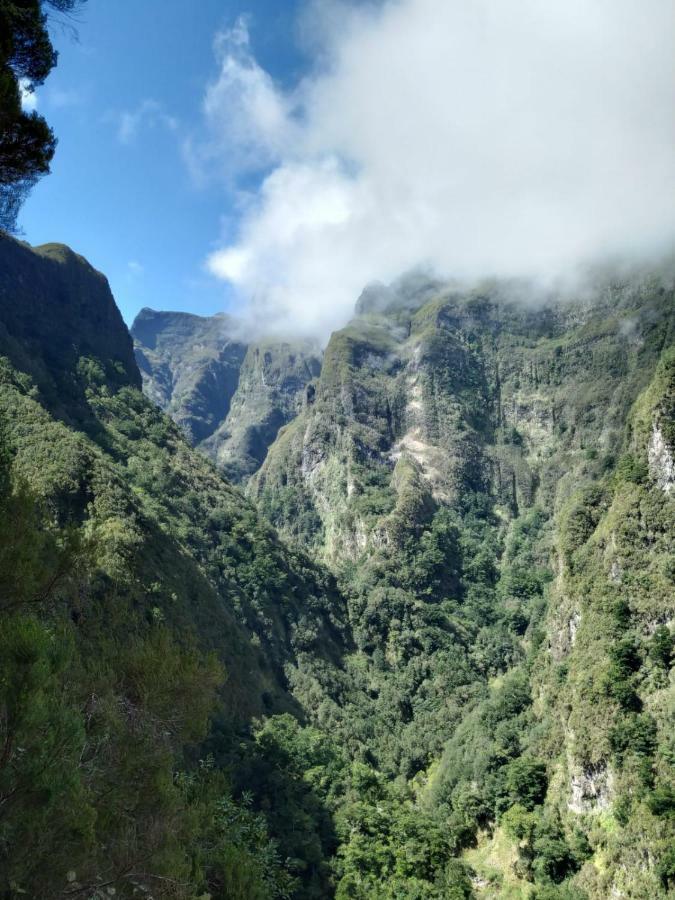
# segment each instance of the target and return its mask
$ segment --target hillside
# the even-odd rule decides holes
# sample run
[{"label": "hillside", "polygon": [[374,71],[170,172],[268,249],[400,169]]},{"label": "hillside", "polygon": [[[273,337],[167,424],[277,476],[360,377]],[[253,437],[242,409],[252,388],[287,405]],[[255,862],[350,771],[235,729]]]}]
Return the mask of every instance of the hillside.
[{"label": "hillside", "polygon": [[[262,714],[292,712],[301,719],[303,691],[322,696],[326,682],[338,678],[347,644],[344,605],[332,578],[304,556],[283,546],[244,497],[219,478],[210,463],[188,446],[179,429],[140,393],[141,377],[133,358],[132,343],[103,276],[67,248],[55,245],[32,249],[7,237],[0,237],[0,604],[2,605],[0,890],[6,895],[61,896],[64,893],[95,894],[99,885],[115,886],[120,895],[152,890],[155,896],[174,896],[175,885],[189,879],[194,886],[240,879],[244,896],[257,896],[279,865],[269,844],[268,871],[251,861],[246,829],[256,828],[261,853],[268,840],[265,825],[244,807],[237,813],[242,835],[233,834],[227,817],[216,827],[217,804],[229,803],[229,785],[243,765],[225,760],[247,742],[253,747],[251,718]],[[211,755],[217,754],[223,764],[196,784],[188,773],[207,749],[198,749],[210,733]],[[229,841],[241,843],[241,852],[220,858]],[[164,880],[174,886],[167,895],[160,889]]]},{"label": "hillside", "polygon": [[[66,247],[33,248],[3,237],[0,241],[0,540],[1,666],[0,887],[7,897],[83,895],[238,898],[539,898],[565,900],[669,897],[675,889],[672,746],[675,480],[675,302],[668,272],[595,273],[580,292],[557,297],[518,283],[487,283],[470,290],[417,276],[364,290],[351,323],[332,336],[323,354],[276,340],[240,343],[231,320],[144,311],[134,323],[135,354],[104,277]],[[246,481],[246,494],[223,478],[223,469]]]},{"label": "hillside", "polygon": [[[367,766],[358,776],[372,786],[359,798],[338,807],[340,897],[451,896],[440,874],[459,853],[470,867],[475,896],[666,896],[671,885],[666,827],[672,786],[669,750],[674,592],[672,436],[674,300],[668,271],[622,274],[597,270],[578,291],[556,296],[519,283],[488,283],[469,290],[415,276],[364,290],[352,322],[331,337],[302,409],[279,433],[247,491],[280,532],[334,572],[347,599],[356,650],[345,658],[351,691],[332,719],[351,755]],[[401,858],[413,844],[426,862],[408,868]],[[443,828],[442,853],[433,861],[435,827]],[[246,406],[248,385],[240,382],[240,402]]]},{"label": "hillside", "polygon": [[[330,338],[313,403],[282,432],[250,485],[250,493],[277,528],[334,569],[347,596],[357,651],[347,662],[354,682],[362,684],[371,702],[351,709],[344,729],[368,753],[372,768],[408,782],[408,801],[447,829],[446,838],[473,868],[475,896],[658,897],[675,890],[672,865],[672,631],[675,608],[673,439],[675,300],[668,272],[638,272],[619,278],[598,271],[579,297],[534,296],[526,285],[492,283],[469,291],[413,278],[364,292],[352,323]],[[362,891],[363,873],[344,872],[353,887],[340,896],[375,896],[388,871],[374,863]],[[360,819],[361,839],[368,840],[370,824]],[[357,840],[351,830],[346,855]]]}]

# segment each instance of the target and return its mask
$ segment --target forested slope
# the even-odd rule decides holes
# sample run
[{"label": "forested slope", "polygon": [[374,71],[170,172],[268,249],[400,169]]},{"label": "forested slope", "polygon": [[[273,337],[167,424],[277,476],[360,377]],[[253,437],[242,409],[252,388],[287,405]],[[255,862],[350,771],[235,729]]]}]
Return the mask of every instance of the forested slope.
[{"label": "forested slope", "polygon": [[[669,271],[594,274],[571,296],[542,295],[519,283],[489,283],[470,290],[415,276],[364,291],[351,324],[331,337],[321,362],[276,339],[241,348],[224,339],[233,356],[231,381],[209,380],[213,359],[224,352],[212,322],[153,313],[136,322],[136,353],[154,353],[151,397],[166,363],[176,425],[142,394],[131,342],[103,277],[65,247],[36,248],[4,238],[0,242],[0,602],[3,608],[0,635],[0,887],[7,897],[97,896],[112,888],[118,896],[272,898],[666,898],[675,892],[673,738],[675,304]],[[217,434],[216,405],[225,409],[227,464],[238,478],[250,477],[246,497],[184,440],[204,423]]]},{"label": "forested slope", "polygon": [[[412,277],[389,289],[369,288],[359,302],[357,318],[329,341],[314,402],[279,435],[250,490],[279,529],[333,567],[347,596],[357,652],[347,660],[352,682],[363,691],[347,709],[342,727],[354,754],[364,753],[373,779],[383,778],[370,806],[351,819],[342,858],[342,896],[447,896],[438,884],[448,846],[472,867],[474,891],[482,896],[665,896],[672,888],[672,630],[675,595],[673,576],[673,292],[666,270],[622,276],[597,271],[576,296],[537,296],[525,285],[492,283],[469,292]],[[394,826],[402,803],[408,822],[417,820],[425,863],[405,868],[412,839]],[[392,804],[383,821],[377,818],[385,802]],[[444,829],[439,840],[429,822]]]},{"label": "forested slope", "polygon": [[[346,640],[344,604],[330,575],[282,544],[245,499],[221,479],[206,460],[188,446],[178,428],[142,395],[130,340],[104,278],[64,246],[32,249],[8,238],[0,238],[0,405],[1,477],[0,604],[2,608],[0,699],[0,889],[5,896],[94,895],[100,884],[125,896],[140,891],[159,896],[181,896],[223,885],[220,896],[268,896],[270,884],[290,879],[268,838],[265,823],[244,807],[230,807],[230,785],[241,765],[227,760],[248,740],[247,766],[256,758],[250,726],[252,716],[287,711],[304,715],[290,685],[299,682],[320,697],[332,670],[339,673]],[[208,752],[219,755],[219,767],[208,761]],[[210,750],[199,747],[210,732]]]}]

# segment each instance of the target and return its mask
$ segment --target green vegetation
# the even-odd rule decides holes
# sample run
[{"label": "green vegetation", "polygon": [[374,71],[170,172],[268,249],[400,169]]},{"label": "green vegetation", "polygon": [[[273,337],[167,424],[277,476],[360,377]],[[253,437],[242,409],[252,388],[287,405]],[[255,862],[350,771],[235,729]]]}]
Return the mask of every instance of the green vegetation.
[{"label": "green vegetation", "polygon": [[21,99],[22,90],[32,91],[44,81],[57,62],[57,54],[51,43],[47,27],[49,9],[64,13],[71,11],[84,0],[3,0],[0,4],[0,229],[11,232],[15,231],[18,212],[28,193],[41,176],[49,172],[49,166],[56,147],[56,139],[44,118],[34,111],[28,112],[23,109]]},{"label": "green vegetation", "polygon": [[[187,446],[176,426],[139,393],[129,339],[120,321],[116,331],[96,333],[88,319],[114,321],[115,305],[96,273],[65,251],[37,254],[6,239],[1,248],[8,263],[2,284],[3,332],[0,345],[0,890],[5,896],[46,897],[68,893],[93,895],[113,887],[119,897],[150,890],[154,896],[287,897],[304,878],[290,867],[242,775],[241,747],[256,747],[251,717],[302,709],[288,687],[320,696],[339,679],[345,642],[344,607],[332,578],[300,553],[284,547],[243,497],[222,481],[208,462]],[[96,303],[66,311],[50,306],[50,291],[60,290],[60,278]],[[14,310],[9,288],[33,285],[29,310]],[[24,313],[41,314],[28,347],[20,341]],[[59,343],[59,329],[72,327],[71,340]],[[217,751],[220,765],[208,762]]]},{"label": "green vegetation", "polygon": [[[248,499],[185,441],[184,432],[142,395],[130,341],[101,276],[64,247],[32,249],[6,239],[0,245],[0,734],[0,893],[7,897],[118,896],[371,900],[489,898],[596,900],[612,895],[664,899],[675,891],[672,681],[675,578],[671,468],[675,382],[672,294],[639,278],[583,307],[522,308],[501,296],[498,284],[461,296],[437,285],[377,307],[332,338],[320,371],[288,346],[261,343],[230,359],[237,381],[226,404],[261,423],[288,383],[284,420],[256,444],[230,440],[231,465],[251,477]],[[141,321],[145,351],[165,360],[205,324],[174,320],[157,331],[156,313]],[[223,348],[205,338],[204,356],[215,360]],[[55,313],[53,292],[72,298]]]},{"label": "green vegetation", "polygon": [[[356,651],[345,658],[351,690],[331,723],[373,786],[358,788],[359,805],[338,854],[338,896],[436,896],[445,864],[476,866],[471,887],[477,896],[605,897],[612,886],[641,896],[664,896],[669,888],[668,788],[672,781],[672,749],[668,734],[668,671],[672,662],[673,571],[673,508],[647,452],[654,425],[671,435],[673,302],[656,280],[599,288],[592,307],[528,309],[502,299],[495,284],[466,297],[437,290],[420,302],[397,299],[356,321],[329,342],[314,402],[275,442],[249,490],[282,533],[307,547],[336,571],[347,602]],[[408,854],[433,861],[395,885]],[[422,850],[398,823],[401,809],[420,826]],[[488,847],[504,848],[494,868]],[[641,852],[653,860],[645,871],[637,861]],[[434,835],[440,823],[443,840],[440,852]]]}]

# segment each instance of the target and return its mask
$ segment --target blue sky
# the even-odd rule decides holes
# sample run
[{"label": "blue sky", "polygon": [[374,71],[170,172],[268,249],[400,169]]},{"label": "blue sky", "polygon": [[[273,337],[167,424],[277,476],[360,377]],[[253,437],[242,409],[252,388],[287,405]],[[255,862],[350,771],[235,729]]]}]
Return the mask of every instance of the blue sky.
[{"label": "blue sky", "polygon": [[60,61],[36,96],[38,107],[52,125],[59,141],[51,173],[37,185],[22,211],[20,223],[25,239],[34,244],[56,241],[68,244],[106,274],[128,324],[140,308],[185,309],[206,315],[227,307],[228,286],[205,270],[205,257],[222,233],[222,220],[230,214],[233,195],[224,180],[197,182],[187,166],[181,144],[201,127],[201,107],[206,85],[218,75],[213,49],[214,36],[245,14],[248,18],[252,48],[267,70],[282,84],[294,82],[305,64],[295,41],[295,4],[286,0],[251,0],[247,3],[212,0],[90,0],[77,15],[78,40],[56,24],[52,30]]},{"label": "blue sky", "polygon": [[141,306],[204,313],[232,309],[262,330],[325,337],[348,320],[362,287],[375,280],[387,282],[418,266],[452,278],[526,277],[550,283],[567,278],[589,262],[609,257],[645,261],[675,247],[675,118],[675,58],[672,52],[675,10],[670,0],[302,0],[88,0],[79,17],[79,44],[56,28],[60,64],[37,94],[37,103],[60,139],[51,175],[39,182],[19,221],[30,243],[67,242],[107,275],[128,323]]}]

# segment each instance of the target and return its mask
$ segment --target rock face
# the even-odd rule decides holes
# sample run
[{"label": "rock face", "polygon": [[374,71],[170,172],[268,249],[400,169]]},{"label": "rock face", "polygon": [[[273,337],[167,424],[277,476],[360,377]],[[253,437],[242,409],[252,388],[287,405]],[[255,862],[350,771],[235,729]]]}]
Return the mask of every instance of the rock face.
[{"label": "rock face", "polygon": [[320,349],[309,341],[290,342],[274,339],[250,345],[240,338],[241,325],[226,315],[203,317],[182,313],[157,312],[146,308],[140,312],[132,326],[137,361],[142,374],[145,393],[176,421],[191,442],[216,462],[233,481],[241,481],[257,470],[281,427],[297,415],[302,405],[307,384],[320,373]]},{"label": "rock face", "polygon": [[[645,386],[658,357],[672,297],[658,288],[649,293],[641,283],[600,284],[582,301],[541,297],[534,303],[530,292],[512,285],[491,284],[468,293],[417,278],[392,287],[370,286],[358,301],[356,319],[330,338],[313,401],[276,441],[249,487],[278,528],[318,548],[326,559],[335,559],[359,546],[361,534],[379,540],[397,506],[400,489],[396,473],[401,460],[413,467],[435,503],[455,505],[466,492],[486,493],[507,518],[538,503],[551,510],[618,452],[630,404]],[[667,490],[669,468],[667,450],[652,441],[651,465]],[[378,511],[369,500],[375,481],[378,485]],[[298,509],[302,509],[306,533],[298,531]],[[278,501],[282,493],[288,500],[287,509]]]},{"label": "rock face", "polygon": [[[13,364],[30,373],[53,408],[72,417],[80,408],[74,399],[82,394],[82,376],[115,386],[127,385],[141,387],[141,377],[134,358],[132,341],[113,298],[106,278],[86,261],[62,244],[49,244],[33,248],[0,234],[0,333],[5,353]],[[87,360],[93,361],[87,374]]]},{"label": "rock face", "polygon": [[591,766],[572,775],[570,782],[570,796],[568,808],[577,814],[598,813],[608,808],[610,804],[613,784],[613,775],[606,765],[602,764],[595,767]]},{"label": "rock face", "polygon": [[232,397],[237,387],[240,368],[246,352],[246,345],[234,337],[236,323],[227,316],[202,317],[184,313],[158,312],[144,308],[135,319],[131,331],[135,344],[136,359],[142,374],[145,393],[175,420],[195,446],[211,435],[228,414]]},{"label": "rock face", "polygon": [[649,469],[658,486],[665,494],[669,495],[675,487],[675,464],[672,453],[666,442],[662,429],[654,423],[648,450]]},{"label": "rock face", "polygon": [[306,400],[308,386],[321,373],[320,350],[312,342],[290,342],[271,340],[249,345],[239,371],[239,380],[227,415],[216,430],[201,443],[201,448],[212,458],[231,480],[240,481],[257,471],[281,428],[297,416]]}]

